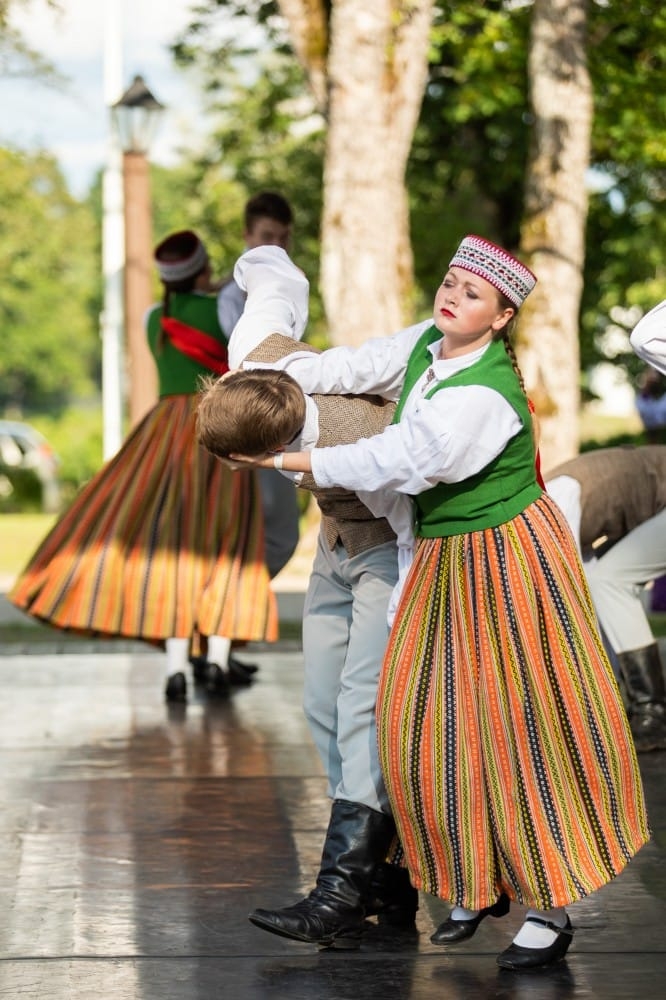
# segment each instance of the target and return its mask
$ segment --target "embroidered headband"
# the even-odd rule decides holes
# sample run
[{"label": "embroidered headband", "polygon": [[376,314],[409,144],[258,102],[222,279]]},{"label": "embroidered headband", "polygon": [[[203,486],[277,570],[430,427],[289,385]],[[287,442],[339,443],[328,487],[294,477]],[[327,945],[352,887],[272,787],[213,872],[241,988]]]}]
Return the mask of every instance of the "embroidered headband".
[{"label": "embroidered headband", "polygon": [[506,251],[493,243],[475,235],[470,235],[463,238],[448,267],[460,267],[485,279],[503,294],[516,308],[520,306],[535,286],[537,280],[535,275],[521,262]]},{"label": "embroidered headband", "polygon": [[208,262],[208,257],[205,247],[197,235],[193,231],[183,230],[172,234],[164,239],[155,249],[154,256],[160,277],[165,282],[175,282],[182,281],[195,276],[201,272]]}]

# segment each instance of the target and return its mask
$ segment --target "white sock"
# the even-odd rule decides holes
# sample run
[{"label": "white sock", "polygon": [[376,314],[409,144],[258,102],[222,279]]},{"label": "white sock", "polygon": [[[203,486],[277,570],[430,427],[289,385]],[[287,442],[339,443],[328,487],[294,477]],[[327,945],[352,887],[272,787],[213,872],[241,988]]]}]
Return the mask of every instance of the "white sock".
[{"label": "white sock", "polygon": [[529,909],[526,915],[526,920],[512,942],[526,948],[540,949],[548,947],[557,939],[557,932],[538,924],[528,921],[527,917],[533,916],[553,923],[563,928],[567,925],[567,913],[564,907],[542,911]]},{"label": "white sock", "polygon": [[179,638],[173,637],[166,640],[166,677],[168,678],[178,672],[182,672],[187,675],[189,661],[188,658],[190,642],[189,638]]},{"label": "white sock", "polygon": [[209,663],[215,664],[223,668],[227,667],[231,646],[231,640],[225,637],[216,635],[208,636],[208,644],[207,659]]},{"label": "white sock", "polygon": [[479,914],[480,910],[472,910],[459,906],[455,906],[450,913],[450,918],[457,921],[474,919]]}]

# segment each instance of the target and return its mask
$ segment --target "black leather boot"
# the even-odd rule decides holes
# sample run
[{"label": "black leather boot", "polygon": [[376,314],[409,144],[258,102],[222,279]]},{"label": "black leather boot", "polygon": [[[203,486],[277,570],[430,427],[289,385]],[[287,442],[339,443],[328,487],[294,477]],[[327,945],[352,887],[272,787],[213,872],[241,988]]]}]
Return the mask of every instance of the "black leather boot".
[{"label": "black leather boot", "polygon": [[248,916],[251,922],[262,929],[281,936],[326,947],[357,949],[360,944],[365,916],[365,901],[376,865],[384,859],[394,835],[394,825],[392,817],[360,804],[344,800],[334,800],[322,856],[321,866],[316,885],[306,898],[292,906],[276,910],[257,909]]},{"label": "black leather boot", "polygon": [[617,658],[626,691],[630,726],[637,752],[646,752],[655,750],[666,749],[666,694],[662,664],[658,645],[656,642],[648,646],[618,654]]},{"label": "black leather boot", "polygon": [[406,868],[383,861],[375,867],[365,902],[365,917],[377,916],[378,923],[397,928],[406,928],[413,927],[419,906],[418,892],[412,885]]}]

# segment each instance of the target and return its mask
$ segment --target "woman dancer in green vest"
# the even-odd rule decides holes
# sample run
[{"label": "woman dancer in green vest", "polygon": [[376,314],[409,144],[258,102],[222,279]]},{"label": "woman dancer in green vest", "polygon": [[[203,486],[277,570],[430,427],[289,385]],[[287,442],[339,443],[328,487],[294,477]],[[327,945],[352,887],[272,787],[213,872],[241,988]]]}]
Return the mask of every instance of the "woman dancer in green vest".
[{"label": "woman dancer in green vest", "polygon": [[508,339],[508,326],[537,279],[519,260],[483,238],[468,236],[460,243],[435,297],[433,320],[384,339],[370,339],[358,349],[341,348],[280,362],[306,392],[375,393],[399,400],[395,422],[381,434],[350,445],[256,458],[251,463],[310,473],[319,487],[392,488],[415,498],[417,551],[398,607],[384,663],[377,704],[380,757],[391,804],[413,885],[454,904],[449,916],[432,937],[442,945],[470,938],[486,916],[503,917],[513,901],[528,907],[526,919],[510,946],[497,957],[500,967],[516,970],[547,968],[564,957],[574,932],[565,908],[613,879],[649,838],[641,782],[627,718],[599,633],[574,541],[562,515],[537,480],[532,421],[520,371]]},{"label": "woman dancer in green vest", "polygon": [[218,326],[215,295],[209,295],[210,268],[207,250],[195,233],[187,230],[171,234],[156,247],[155,260],[163,287],[163,300],[147,316],[147,338],[158,369],[160,399],[131,433],[118,452],[85,487],[43,541],[8,596],[16,606],[55,627],[94,635],[135,638],[166,646],[166,699],[177,702],[186,701],[191,644],[206,636],[208,659],[195,674],[213,697],[227,696],[232,682],[249,683],[251,673],[229,655],[232,641],[277,639],[277,615],[264,558],[262,511],[257,479],[251,471],[237,477],[206,452],[196,439],[195,424],[200,376],[227,371],[226,339]]}]

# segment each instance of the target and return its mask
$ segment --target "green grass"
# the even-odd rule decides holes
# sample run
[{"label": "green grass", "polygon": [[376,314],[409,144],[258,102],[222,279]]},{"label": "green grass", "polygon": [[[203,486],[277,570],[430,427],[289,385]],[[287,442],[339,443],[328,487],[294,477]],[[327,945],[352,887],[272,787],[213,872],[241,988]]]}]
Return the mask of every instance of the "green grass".
[{"label": "green grass", "polygon": [[[80,635],[43,624],[34,619],[24,624],[23,621],[0,623],[0,646],[49,646],[64,647],[89,646],[93,642],[96,647],[122,650],[125,647],[150,648],[149,644],[120,637],[116,638],[105,637],[96,639],[90,636]],[[282,621],[279,627],[278,648],[302,649],[302,628],[300,622]],[[255,648],[269,650],[275,648],[273,643],[248,643],[248,654]]]},{"label": "green grass", "polygon": [[600,441],[626,434],[639,436],[643,429],[638,413],[627,415],[619,415],[599,414],[590,407],[583,407],[580,414],[579,426],[581,441],[596,440]]},{"label": "green grass", "polygon": [[0,513],[0,582],[6,584],[7,580],[12,579],[22,570],[32,553],[55,521],[55,515],[36,513]]}]

